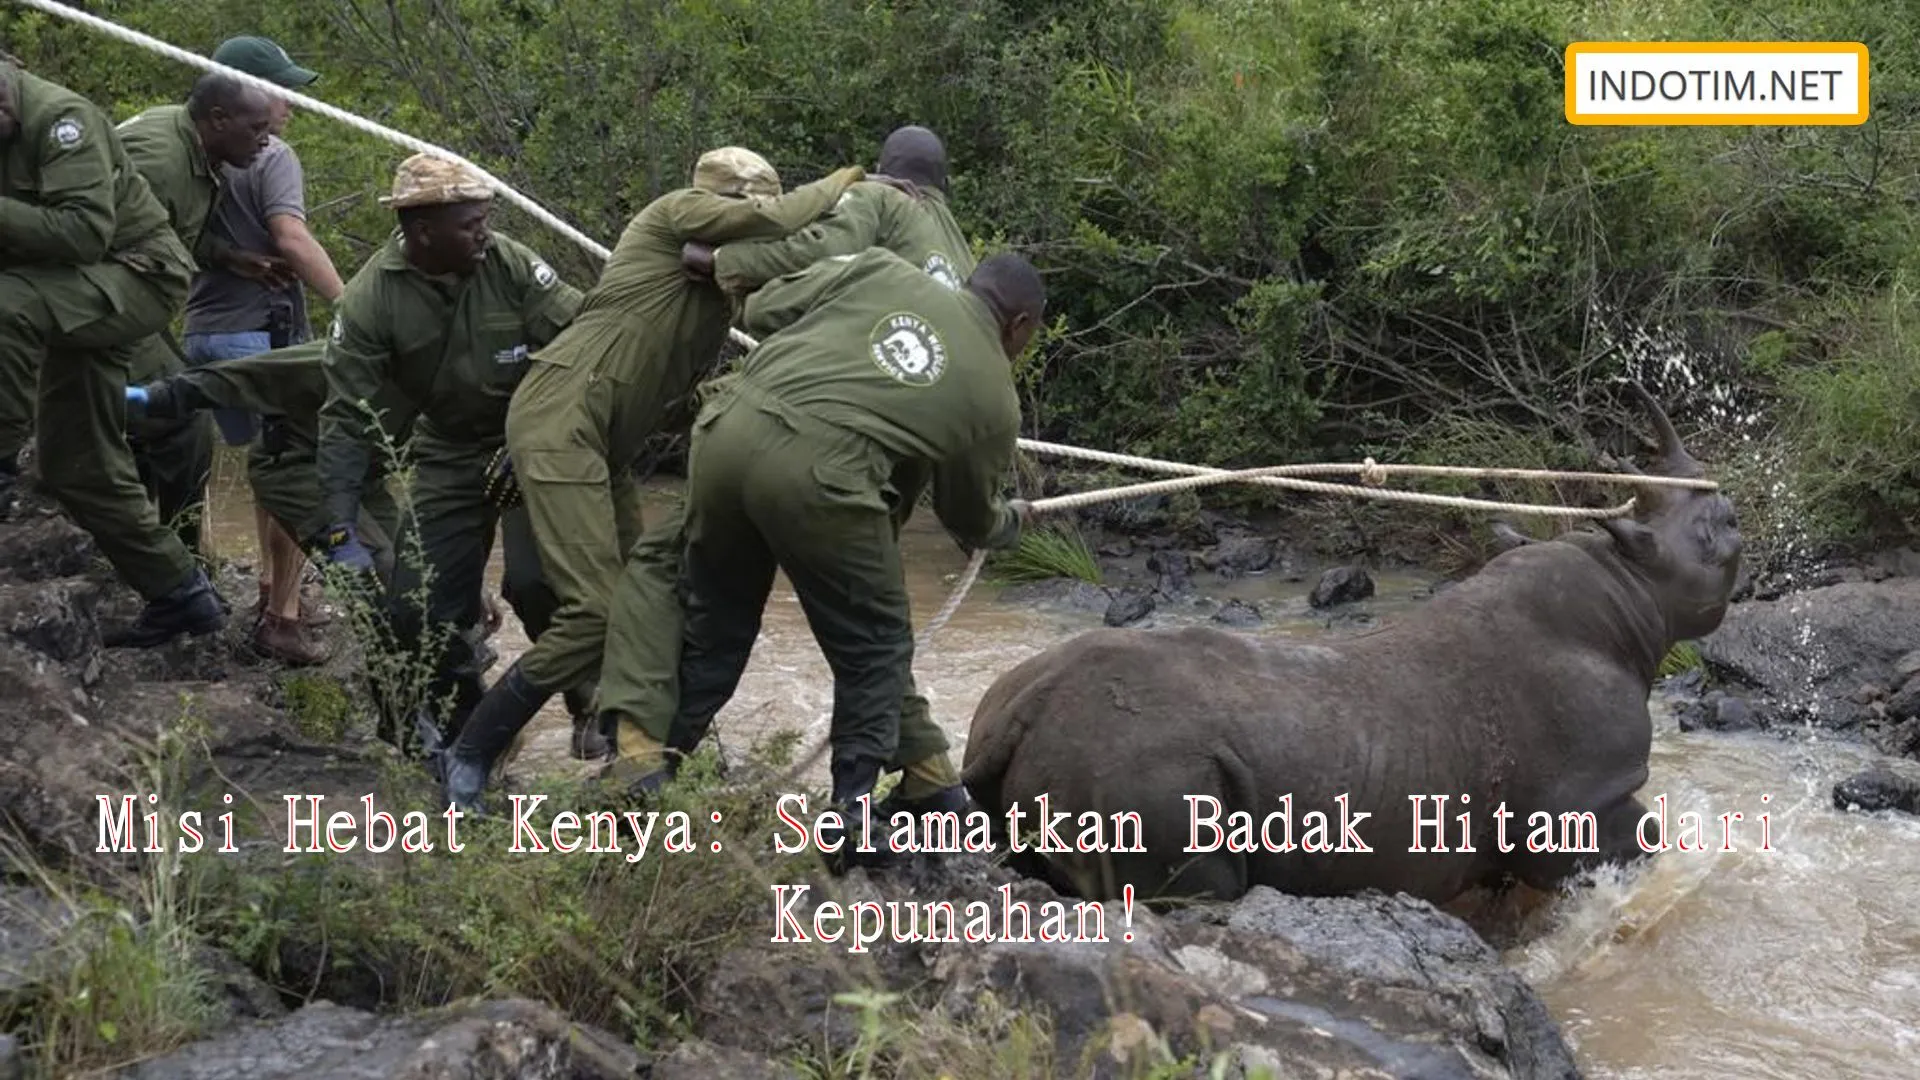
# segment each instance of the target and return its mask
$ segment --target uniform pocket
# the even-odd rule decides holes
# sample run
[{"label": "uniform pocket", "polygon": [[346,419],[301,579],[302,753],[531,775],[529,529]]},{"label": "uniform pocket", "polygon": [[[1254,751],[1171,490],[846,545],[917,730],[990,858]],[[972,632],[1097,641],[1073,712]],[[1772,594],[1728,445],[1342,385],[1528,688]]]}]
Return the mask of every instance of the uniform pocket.
[{"label": "uniform pocket", "polygon": [[811,477],[818,491],[819,501],[825,506],[841,509],[868,511],[884,515],[891,511],[883,491],[886,481],[884,472],[832,464],[815,463],[810,470]]},{"label": "uniform pocket", "polygon": [[520,382],[530,365],[531,351],[525,343],[525,327],[518,315],[486,315],[481,322],[483,381],[487,386],[510,390]]},{"label": "uniform pocket", "polygon": [[528,451],[512,456],[514,470],[524,483],[547,484],[589,484],[607,486],[610,474],[606,460],[602,455],[586,449]]}]

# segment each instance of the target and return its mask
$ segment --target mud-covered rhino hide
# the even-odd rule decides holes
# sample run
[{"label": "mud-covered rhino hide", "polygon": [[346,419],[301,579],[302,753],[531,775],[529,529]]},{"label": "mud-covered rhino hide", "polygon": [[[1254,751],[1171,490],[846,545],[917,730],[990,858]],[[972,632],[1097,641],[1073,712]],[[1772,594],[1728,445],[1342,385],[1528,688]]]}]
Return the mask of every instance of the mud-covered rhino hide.
[{"label": "mud-covered rhino hide", "polygon": [[[1063,890],[1113,899],[1130,883],[1142,899],[1190,896],[1232,900],[1258,884],[1296,895],[1343,895],[1374,888],[1446,903],[1467,890],[1513,877],[1544,890],[1595,864],[1644,858],[1638,831],[1652,735],[1648,698],[1660,662],[1676,642],[1703,637],[1720,625],[1738,575],[1742,544],[1733,507],[1717,489],[1638,484],[1634,513],[1541,541],[1516,542],[1468,579],[1377,633],[1320,645],[1211,629],[1094,630],[1033,657],[1002,676],[982,698],[972,722],[963,775],[972,797],[1001,824],[1017,804],[1027,863]],[[1634,385],[1660,437],[1656,475],[1695,480],[1704,476],[1655,400]],[[1042,795],[1052,831],[1040,832]]]}]

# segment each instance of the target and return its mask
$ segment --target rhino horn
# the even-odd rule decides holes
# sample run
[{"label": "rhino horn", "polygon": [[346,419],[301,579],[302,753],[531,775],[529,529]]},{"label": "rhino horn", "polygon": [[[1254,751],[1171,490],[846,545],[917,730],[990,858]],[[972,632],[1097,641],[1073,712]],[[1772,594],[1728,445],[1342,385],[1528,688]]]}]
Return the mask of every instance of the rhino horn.
[{"label": "rhino horn", "polygon": [[1704,475],[1705,469],[1686,450],[1669,418],[1659,403],[1637,379],[1628,384],[1649,414],[1660,441],[1661,463],[1657,470],[1661,474],[1677,478],[1696,478]]}]

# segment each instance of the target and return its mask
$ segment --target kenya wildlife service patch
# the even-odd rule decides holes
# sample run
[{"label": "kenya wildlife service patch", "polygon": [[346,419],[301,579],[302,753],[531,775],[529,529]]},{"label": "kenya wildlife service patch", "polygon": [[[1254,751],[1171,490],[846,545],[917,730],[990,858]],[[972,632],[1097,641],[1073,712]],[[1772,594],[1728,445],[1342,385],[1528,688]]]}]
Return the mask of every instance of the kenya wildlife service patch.
[{"label": "kenya wildlife service patch", "polygon": [[937,251],[930,254],[926,260],[922,270],[951,290],[958,290],[962,288],[963,282],[950,261],[943,253]]},{"label": "kenya wildlife service patch", "polygon": [[83,127],[77,118],[67,117],[59,120],[50,128],[50,135],[54,142],[63,149],[69,149],[77,145],[83,137]]},{"label": "kenya wildlife service patch", "polygon": [[877,366],[895,380],[907,385],[921,387],[934,385],[943,375],[947,360],[944,344],[931,326],[919,316],[903,312],[889,315],[878,321],[870,334],[870,353]]}]

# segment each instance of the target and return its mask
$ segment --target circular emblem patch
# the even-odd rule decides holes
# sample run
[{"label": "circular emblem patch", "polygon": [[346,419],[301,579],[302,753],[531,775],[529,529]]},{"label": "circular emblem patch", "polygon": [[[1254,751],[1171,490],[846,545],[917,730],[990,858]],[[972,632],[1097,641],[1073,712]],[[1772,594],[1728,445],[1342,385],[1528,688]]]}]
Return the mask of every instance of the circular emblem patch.
[{"label": "circular emblem patch", "polygon": [[929,255],[923,267],[925,272],[950,289],[958,291],[964,284],[954,267],[944,254],[936,251]]},{"label": "circular emblem patch", "polygon": [[557,279],[557,275],[553,269],[543,262],[535,261],[533,265],[533,278],[536,284],[543,288],[551,287]]},{"label": "circular emblem patch", "polygon": [[909,313],[896,313],[881,319],[870,333],[870,353],[877,366],[895,380],[911,386],[928,386],[937,382],[944,372],[946,361],[944,344],[931,326],[919,316]]},{"label": "circular emblem patch", "polygon": [[80,143],[83,133],[82,126],[77,119],[69,117],[57,121],[50,130],[51,136],[58,145],[64,148],[70,148]]}]

